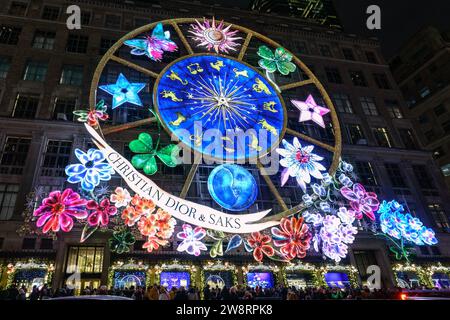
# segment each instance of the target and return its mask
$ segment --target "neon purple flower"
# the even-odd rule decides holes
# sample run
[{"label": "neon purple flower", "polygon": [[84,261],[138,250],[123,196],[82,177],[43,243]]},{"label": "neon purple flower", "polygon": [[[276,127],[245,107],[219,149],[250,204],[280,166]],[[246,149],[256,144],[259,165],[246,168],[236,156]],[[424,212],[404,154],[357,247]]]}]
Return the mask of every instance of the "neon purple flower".
[{"label": "neon purple flower", "polygon": [[105,199],[98,203],[93,200],[88,201],[86,208],[94,211],[89,215],[88,220],[89,225],[93,226],[97,226],[100,224],[105,227],[109,222],[109,216],[114,216],[117,212],[117,208],[111,205],[109,199]]},{"label": "neon purple flower", "polygon": [[206,251],[207,249],[206,245],[201,241],[206,235],[206,231],[201,227],[195,227],[195,229],[192,229],[192,226],[188,224],[182,224],[183,231],[178,233],[177,236],[179,239],[183,240],[178,247],[177,251],[181,252],[185,251],[189,254],[199,256],[201,252],[201,250]]},{"label": "neon purple flower", "polygon": [[374,213],[379,207],[379,202],[375,193],[371,192],[366,192],[365,188],[360,184],[354,184],[352,189],[345,187],[341,188],[341,193],[346,199],[350,200],[350,205],[354,211],[357,219],[362,219],[363,214],[373,221],[375,221],[375,217]]},{"label": "neon purple flower", "polygon": [[48,197],[43,200],[41,205],[38,209],[34,211],[33,215],[39,217],[36,223],[37,227],[43,227],[43,233],[47,233],[50,229],[54,232],[58,232],[60,229],[65,232],[69,232],[72,228],[74,223],[72,218],[81,219],[85,219],[88,215],[85,208],[87,201],[81,198],[79,194],[69,188],[62,191],[54,191],[50,193]]}]

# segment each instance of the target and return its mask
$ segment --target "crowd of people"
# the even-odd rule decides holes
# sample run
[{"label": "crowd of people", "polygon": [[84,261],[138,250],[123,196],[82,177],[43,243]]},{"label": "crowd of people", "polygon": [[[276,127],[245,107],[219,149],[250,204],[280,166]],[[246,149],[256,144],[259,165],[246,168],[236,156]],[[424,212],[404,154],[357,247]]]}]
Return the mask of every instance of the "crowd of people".
[{"label": "crowd of people", "polygon": [[[155,284],[146,288],[140,286],[136,287],[132,286],[123,288],[114,288],[108,289],[105,285],[98,288],[86,287],[79,292],[80,295],[109,295],[127,297],[136,300],[314,300],[337,299],[349,299],[353,300],[364,299],[396,299],[401,289],[390,289],[370,290],[366,287],[362,288],[300,288],[279,286],[275,288],[264,289],[260,287],[253,288],[242,286],[234,286],[230,288],[225,287],[221,288],[212,288],[208,285],[201,291],[197,288],[192,286],[187,288],[182,287],[178,288],[174,287],[170,289]],[[76,294],[75,290],[65,286],[57,290],[53,290],[46,285],[40,288],[34,286],[28,295],[25,286],[19,287],[13,284],[5,290],[1,290],[0,299],[5,300],[43,300],[58,297],[74,296]]]}]

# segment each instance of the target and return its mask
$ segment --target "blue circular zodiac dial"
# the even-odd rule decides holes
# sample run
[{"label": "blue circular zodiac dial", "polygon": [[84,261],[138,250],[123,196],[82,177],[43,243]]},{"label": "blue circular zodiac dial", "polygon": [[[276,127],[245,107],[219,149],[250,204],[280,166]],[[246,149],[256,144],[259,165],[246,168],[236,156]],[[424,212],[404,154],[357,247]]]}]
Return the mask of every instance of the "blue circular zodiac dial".
[{"label": "blue circular zodiac dial", "polygon": [[247,159],[261,156],[275,147],[280,140],[283,133],[286,116],[284,106],[274,87],[260,74],[248,65],[233,59],[221,56],[205,55],[197,55],[176,61],[167,67],[160,77],[154,92],[155,105],[164,126],[187,146],[207,156],[227,160]]}]

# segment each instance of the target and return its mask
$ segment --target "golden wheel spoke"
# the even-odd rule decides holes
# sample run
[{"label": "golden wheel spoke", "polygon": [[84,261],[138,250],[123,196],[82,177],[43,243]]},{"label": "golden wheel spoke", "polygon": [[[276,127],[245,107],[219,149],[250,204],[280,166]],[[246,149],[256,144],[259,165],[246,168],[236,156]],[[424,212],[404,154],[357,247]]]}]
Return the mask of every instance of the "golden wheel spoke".
[{"label": "golden wheel spoke", "polygon": [[288,84],[281,86],[280,85],[280,90],[283,91],[296,88],[302,86],[313,83],[313,80],[311,79],[307,79],[309,80],[305,80]]},{"label": "golden wheel spoke", "polygon": [[277,201],[284,211],[288,211],[288,208],[278,191],[276,187],[270,178],[262,164],[258,161],[257,166],[260,171],[261,176],[263,177],[269,188],[272,194],[273,194]]},{"label": "golden wheel spoke", "polygon": [[109,127],[104,128],[102,131],[105,135],[123,131],[137,127],[155,122],[157,118],[151,117],[153,118],[148,118],[120,125]]},{"label": "golden wheel spoke", "polygon": [[289,128],[287,128],[286,131],[286,133],[297,137],[301,139],[311,143],[322,148],[327,150],[331,152],[335,152],[335,147],[328,144],[322,142],[316,139],[310,137],[304,134],[298,132]]},{"label": "golden wheel spoke", "polygon": [[112,55],[110,59],[114,61],[119,63],[136,70],[149,76],[154,78],[158,78],[158,73],[156,73],[152,71],[133,63],[129,61],[118,57],[114,55]]},{"label": "golden wheel spoke", "polygon": [[238,60],[242,60],[243,59],[249,44],[252,37],[252,33],[248,33],[246,38],[243,44],[239,54],[238,56]]},{"label": "golden wheel spoke", "polygon": [[184,199],[186,196],[191,186],[193,180],[198,169],[200,163],[201,155],[196,152],[194,152],[194,162],[191,167],[180,194],[180,198]]},{"label": "golden wheel spoke", "polygon": [[171,24],[177,33],[180,39],[188,52],[188,54],[192,54],[194,53],[191,46],[190,45],[176,22],[171,22]]}]

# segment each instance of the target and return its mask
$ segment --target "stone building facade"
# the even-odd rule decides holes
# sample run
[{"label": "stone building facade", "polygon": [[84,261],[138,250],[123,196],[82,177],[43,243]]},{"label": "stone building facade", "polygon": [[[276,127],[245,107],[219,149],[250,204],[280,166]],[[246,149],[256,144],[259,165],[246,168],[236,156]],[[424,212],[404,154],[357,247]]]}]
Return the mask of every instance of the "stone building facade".
[{"label": "stone building facade", "polygon": [[432,152],[444,175],[447,183],[450,186],[450,97],[450,78],[449,74],[450,68],[450,32],[441,32],[433,27],[427,27],[418,32],[408,41],[391,61],[392,71],[407,102],[407,116],[416,120],[423,143],[426,149]]}]

